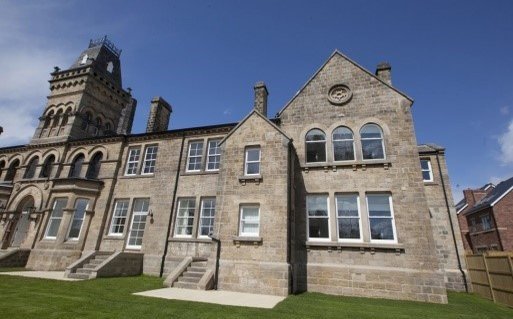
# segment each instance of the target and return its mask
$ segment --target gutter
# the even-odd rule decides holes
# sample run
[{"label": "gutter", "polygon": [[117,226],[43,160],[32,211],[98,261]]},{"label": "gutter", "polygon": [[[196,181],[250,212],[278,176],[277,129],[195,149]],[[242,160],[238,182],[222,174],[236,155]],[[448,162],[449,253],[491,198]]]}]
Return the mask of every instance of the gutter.
[{"label": "gutter", "polygon": [[446,207],[449,220],[454,244],[455,248],[459,271],[461,272],[465,288],[465,290],[468,294],[469,291],[466,278],[465,272],[463,271],[458,248],[454,228],[453,222],[451,216],[449,203],[446,190],[445,183],[443,176],[440,162],[439,158],[439,154],[436,154],[436,158],[442,186],[443,190]]}]

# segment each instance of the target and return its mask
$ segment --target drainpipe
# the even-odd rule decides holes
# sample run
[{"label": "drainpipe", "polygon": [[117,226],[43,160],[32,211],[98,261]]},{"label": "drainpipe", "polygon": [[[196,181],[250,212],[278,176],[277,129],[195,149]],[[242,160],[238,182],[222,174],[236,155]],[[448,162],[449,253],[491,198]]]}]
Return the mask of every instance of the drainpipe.
[{"label": "drainpipe", "polygon": [[213,236],[212,233],[208,235],[212,240],[212,241],[216,242],[216,262],[215,269],[214,286],[214,290],[218,290],[218,284],[219,264],[221,247],[221,241],[220,239]]},{"label": "drainpipe", "polygon": [[163,256],[161,261],[160,274],[159,276],[162,277],[164,272],[165,260],[168,252],[168,248],[169,242],[168,240],[171,232],[171,226],[174,209],[175,204],[179,178],[180,174],[183,152],[185,137],[185,133],[182,133],[182,138],[180,151],[177,169],[175,179],[174,191],[173,192],[171,209],[170,214],[167,231],[165,239],[165,246]]},{"label": "drainpipe", "polygon": [[459,271],[461,272],[464,283],[465,289],[467,293],[469,292],[467,283],[466,276],[462,268],[459,252],[458,246],[457,245],[456,236],[454,231],[454,227],[451,216],[449,203],[445,186],[445,182],[443,176],[440,162],[439,158],[439,154],[437,152],[436,157],[437,163],[440,176],[443,190],[446,207],[449,220],[454,244],[455,248],[458,265]]}]

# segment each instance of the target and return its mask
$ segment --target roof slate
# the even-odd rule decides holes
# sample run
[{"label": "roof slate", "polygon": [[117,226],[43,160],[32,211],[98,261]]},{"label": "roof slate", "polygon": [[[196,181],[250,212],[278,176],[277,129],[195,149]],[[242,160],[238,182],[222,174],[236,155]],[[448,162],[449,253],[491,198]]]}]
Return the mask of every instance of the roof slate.
[{"label": "roof slate", "polygon": [[[466,212],[465,214],[468,214],[479,211],[485,208],[489,207],[497,200],[508,192],[513,188],[513,176],[507,180],[503,181],[497,185],[495,187],[489,194],[476,203],[473,208]],[[488,184],[487,184],[481,188],[485,189]]]}]

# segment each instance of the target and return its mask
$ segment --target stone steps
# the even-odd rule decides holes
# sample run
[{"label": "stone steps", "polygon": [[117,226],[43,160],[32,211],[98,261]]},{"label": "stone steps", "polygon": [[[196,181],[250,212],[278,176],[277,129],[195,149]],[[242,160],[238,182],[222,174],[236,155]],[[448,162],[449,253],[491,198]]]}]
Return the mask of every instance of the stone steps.
[{"label": "stone steps", "polygon": [[207,261],[193,261],[190,265],[173,284],[172,286],[177,288],[192,289],[198,289],[197,285],[203,276],[206,272],[207,268]]},{"label": "stone steps", "polygon": [[80,268],[77,268],[75,272],[68,275],[69,278],[84,279],[89,279],[91,274],[94,270],[97,267],[101,264],[108,258],[112,255],[109,253],[99,252],[85,264]]},{"label": "stone steps", "polygon": [[68,275],[68,278],[81,279],[86,280],[84,279],[89,279],[89,275],[87,274],[76,273],[72,273]]}]

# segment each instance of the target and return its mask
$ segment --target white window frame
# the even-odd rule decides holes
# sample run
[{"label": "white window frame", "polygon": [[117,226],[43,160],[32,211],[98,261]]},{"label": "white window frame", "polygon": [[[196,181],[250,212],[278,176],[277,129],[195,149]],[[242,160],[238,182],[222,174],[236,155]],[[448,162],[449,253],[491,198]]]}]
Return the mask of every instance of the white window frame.
[{"label": "white window frame", "polygon": [[[322,130],[318,128],[312,128],[306,133],[305,138],[305,163],[309,164],[313,164],[326,163],[328,160],[328,144],[327,137],[326,133]],[[324,161],[314,161],[312,162],[308,161],[308,144],[314,144],[317,143],[324,143],[325,159]],[[324,140],[320,141],[308,141],[307,138],[308,134],[313,130],[317,130],[321,132],[324,136]]]},{"label": "white window frame", "polygon": [[[219,143],[222,139],[212,139],[207,141],[207,155],[205,169],[207,171],[218,171],[220,166],[221,155]],[[213,154],[211,154],[211,149],[210,145],[214,142],[217,142],[217,146],[212,149],[217,149],[217,153]],[[210,170],[208,165],[212,163],[217,164],[217,168],[211,169]],[[210,159],[211,156],[219,160],[211,162]]]},{"label": "white window frame", "polygon": [[[109,236],[122,237],[125,231],[126,222],[129,218],[129,206],[130,202],[129,199],[117,199],[115,202],[108,234]],[[122,227],[122,231],[120,232],[114,232],[114,227]],[[126,203],[126,207],[118,209],[118,205],[121,203]],[[117,221],[124,218],[125,220],[126,221],[122,224]],[[123,211],[126,215],[122,216],[118,213],[122,213]]]},{"label": "white window frame", "polygon": [[[387,193],[365,193],[367,209],[368,227],[370,242],[381,243],[396,243],[398,242],[396,230],[394,211],[393,206],[392,199],[392,195]],[[386,218],[391,219],[392,225],[393,235],[394,239],[391,240],[387,239],[372,239],[371,224],[371,218],[379,219],[380,218]],[[370,196],[377,196],[375,195],[384,196],[388,196],[388,199],[390,211],[390,217],[371,217],[370,214],[368,198]]]},{"label": "white window frame", "polygon": [[[214,197],[207,197],[201,199],[200,215],[198,228],[197,233],[197,237],[200,238],[209,238],[208,234],[206,235],[201,235],[202,227],[206,227],[210,228],[210,226],[204,226],[203,224],[203,220],[212,220],[212,218],[215,222],[216,206],[216,198]],[[205,208],[205,202],[207,201],[213,201],[213,208],[214,212],[212,216],[204,216]],[[212,232],[213,230],[214,225],[212,222]],[[212,207],[209,208],[212,209]]]},{"label": "white window frame", "polygon": [[[158,153],[158,145],[148,145],[150,146],[146,146],[144,155],[143,164],[141,172],[141,175],[150,175],[154,174],[155,170],[157,157]],[[151,169],[151,172],[146,172],[147,167]],[[149,150],[154,150],[154,152],[150,153]],[[149,156],[152,156],[152,158],[148,159]]]},{"label": "white window frame", "polygon": [[[81,234],[84,222],[90,203],[90,199],[86,198],[77,198],[75,201],[74,210],[73,215],[70,222],[67,233],[67,240],[76,241],[79,239]],[[79,232],[77,236],[78,237],[72,237],[71,238],[70,233],[72,229],[73,222],[75,221],[75,218],[77,210],[77,205],[80,200],[83,200],[87,201],[87,205],[86,205],[84,210],[83,217],[79,220],[81,221],[80,226]]]},{"label": "white window frame", "polygon": [[[361,211],[360,199],[359,194],[343,193],[338,193],[340,194],[335,194],[335,201],[337,232],[337,238],[339,242],[363,242],[362,220]],[[358,218],[359,224],[359,233],[360,237],[358,239],[354,238],[340,238],[339,235],[339,219],[356,219],[354,218]],[[338,212],[338,204],[337,197],[350,197],[348,196],[355,197],[356,197],[356,201],[357,205],[358,215],[357,217],[353,216],[349,217],[339,217]]]},{"label": "white window frame", "polygon": [[[137,147],[130,147],[128,150],[127,162],[126,163],[125,176],[134,176],[138,174],[139,165],[141,154],[141,147],[139,146]],[[133,151],[138,151],[138,154],[133,156],[137,156],[137,159],[131,160],[131,155]],[[134,169],[135,167],[135,172],[133,173],[129,173],[130,165],[131,164],[135,164]]]},{"label": "white window frame", "polygon": [[[242,237],[259,237],[261,224],[260,222],[261,218],[260,209],[260,205],[256,204],[244,204],[240,206],[239,223],[239,236]],[[258,231],[255,233],[243,232],[243,224],[245,220],[243,216],[243,212],[245,208],[256,208],[258,212]]]},{"label": "white window frame", "polygon": [[[174,229],[174,237],[179,238],[192,238],[194,231],[194,221],[196,214],[196,198],[192,197],[186,197],[182,198],[179,198],[177,208]],[[191,234],[178,234],[178,227],[184,227],[189,227],[188,223],[184,226],[183,226],[177,222],[185,218],[188,222],[192,218]],[[184,201],[191,202],[192,200],[192,207],[188,205],[186,209],[188,214],[188,210],[193,209],[192,216],[188,215],[184,215],[182,216],[180,215],[183,204]]]},{"label": "white window frame", "polygon": [[[146,220],[149,212],[150,210],[150,199],[148,198],[135,198],[132,203],[132,215],[130,224],[127,237],[126,246],[127,249],[141,249],[142,247],[142,241],[143,237],[142,236],[141,239],[141,245],[130,245],[131,233],[133,229],[134,220],[136,216],[146,216],[146,218],[144,222],[145,228],[147,222]],[[142,201],[146,200],[148,204],[148,207],[146,211],[142,210],[143,211],[135,211],[136,204],[135,206],[135,204],[137,200],[141,200]],[[144,227],[143,232],[143,236],[144,236],[145,229]],[[141,223],[140,220],[139,223]]]},{"label": "white window frame", "polygon": [[[425,172],[425,171],[429,172],[430,179],[425,180],[423,174],[422,175],[424,183],[425,182],[433,182],[433,174],[432,170],[431,161],[430,159],[421,159],[421,171],[422,173]],[[427,162],[428,166],[428,169],[423,169],[422,167],[422,163],[423,161]]]},{"label": "white window frame", "polygon": [[[257,176],[261,175],[261,150],[260,146],[248,146],[250,147],[246,147],[245,152],[244,171],[244,175],[247,176]],[[258,173],[249,174],[248,171],[248,164],[252,164],[254,163],[258,163]],[[254,160],[252,161],[248,160],[248,155],[250,150],[258,150],[258,160]]]},{"label": "white window frame", "polygon": [[[307,218],[306,227],[306,233],[307,241],[320,241],[322,242],[331,241],[331,225],[330,210],[330,206],[329,202],[330,198],[329,194],[307,194],[306,199],[306,220]],[[317,217],[319,216],[311,217],[309,216],[308,197],[315,197],[317,196],[321,196],[326,197],[327,216],[325,217]],[[311,238],[309,234],[310,232],[309,226],[310,222],[310,218],[326,218],[328,221],[328,237],[319,238],[315,237]]]},{"label": "white window frame", "polygon": [[[385,147],[384,138],[384,133],[383,128],[379,125],[375,123],[366,123],[360,128],[359,135],[360,139],[361,149],[362,160],[365,161],[379,161],[386,160],[387,156]],[[370,141],[372,140],[381,140],[381,145],[383,154],[383,158],[379,158],[365,159],[364,156],[363,141]],[[362,129],[366,126],[372,126],[370,125],[376,126],[380,131],[381,138],[363,138],[362,135]]]},{"label": "white window frame", "polygon": [[[186,172],[200,172],[202,167],[203,159],[203,153],[204,141],[202,140],[195,140],[189,142],[188,152],[187,155]],[[200,158],[199,168],[197,169],[192,169],[194,170],[189,169],[191,158]],[[192,145],[194,144],[201,144],[200,153],[199,155],[191,155]]]},{"label": "white window frame", "polygon": [[[45,239],[56,239],[64,216],[64,210],[67,206],[68,198],[63,197],[59,197],[54,199],[54,202],[51,214],[50,214],[45,232]],[[58,218],[53,217],[54,212],[57,205],[57,202],[61,200],[66,202],[61,210],[61,212],[62,216]],[[48,233],[53,220],[57,220],[58,219],[59,221],[57,229],[57,234],[54,236],[49,236]]]}]

